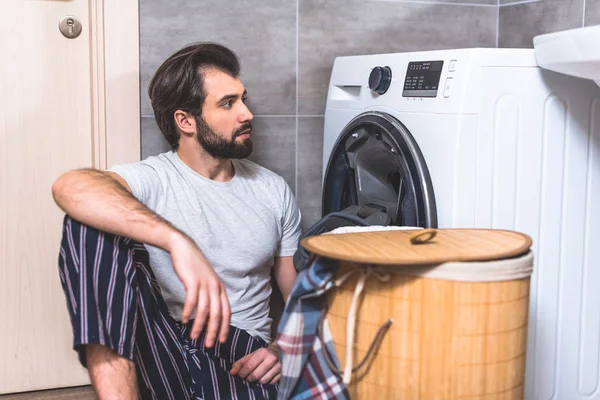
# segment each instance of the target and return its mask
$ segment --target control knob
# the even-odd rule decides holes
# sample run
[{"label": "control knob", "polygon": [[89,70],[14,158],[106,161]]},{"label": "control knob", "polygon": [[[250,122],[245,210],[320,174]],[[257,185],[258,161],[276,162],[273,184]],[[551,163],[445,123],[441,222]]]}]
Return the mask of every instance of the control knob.
[{"label": "control knob", "polygon": [[390,85],[392,77],[392,72],[390,67],[386,66],[384,67],[378,66],[373,68],[370,74],[369,79],[369,88],[374,91],[380,95],[384,94],[388,89]]}]

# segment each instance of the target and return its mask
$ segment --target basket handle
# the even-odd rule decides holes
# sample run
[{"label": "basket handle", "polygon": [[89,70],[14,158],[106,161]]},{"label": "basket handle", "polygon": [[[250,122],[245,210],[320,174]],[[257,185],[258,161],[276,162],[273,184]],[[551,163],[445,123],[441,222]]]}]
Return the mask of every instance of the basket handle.
[{"label": "basket handle", "polygon": [[[392,325],[392,320],[388,319],[378,330],[367,351],[367,352],[361,361],[356,364],[352,369],[352,373],[356,373],[363,367],[366,365],[368,360],[374,352],[377,346]],[[340,377],[342,377],[344,372],[335,366],[331,358],[323,337],[323,321],[326,313],[322,311],[320,324],[318,330],[318,336],[322,343],[323,353],[324,358],[329,368]]]},{"label": "basket handle", "polygon": [[425,229],[413,235],[410,239],[411,243],[415,245],[422,244],[426,243],[433,239],[437,234],[437,230],[429,228],[430,229]]},{"label": "basket handle", "polygon": [[[350,384],[352,373],[360,369],[366,362],[374,350],[376,345],[392,324],[391,318],[381,326],[372,342],[366,355],[355,367],[352,367],[352,347],[354,343],[354,333],[356,318],[356,309],[358,300],[362,292],[367,279],[371,275],[375,275],[380,281],[387,282],[390,278],[389,274],[380,272],[372,267],[370,268],[362,269],[355,288],[351,304],[347,321],[346,334],[346,364],[343,372],[334,367],[332,362],[328,358],[329,354],[324,350],[325,359],[329,366],[333,371],[343,375],[343,380],[346,385]],[[353,274],[356,270],[347,273],[335,280],[334,285],[339,287],[349,276]],[[324,318],[322,313],[320,324]],[[320,338],[325,346],[322,336]]]}]

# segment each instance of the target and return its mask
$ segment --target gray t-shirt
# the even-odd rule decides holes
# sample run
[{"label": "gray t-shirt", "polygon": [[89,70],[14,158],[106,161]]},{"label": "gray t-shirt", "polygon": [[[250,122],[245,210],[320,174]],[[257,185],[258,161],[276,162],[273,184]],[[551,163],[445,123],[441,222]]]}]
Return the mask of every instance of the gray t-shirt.
[{"label": "gray t-shirt", "polygon": [[[210,262],[225,285],[232,311],[231,324],[269,342],[272,320],[269,316],[269,301],[271,293],[270,276],[275,257],[292,256],[296,250],[301,232],[300,223],[301,216],[292,192],[282,177],[248,160],[232,160],[235,171],[234,177],[229,182],[216,182],[197,173],[184,163],[175,152],[171,151],[135,163],[115,166],[110,169],[124,178],[138,200],[192,238]],[[166,251],[147,245],[151,266],[155,274],[170,312],[175,319],[180,320],[185,298],[185,289],[173,269],[170,256]]]}]

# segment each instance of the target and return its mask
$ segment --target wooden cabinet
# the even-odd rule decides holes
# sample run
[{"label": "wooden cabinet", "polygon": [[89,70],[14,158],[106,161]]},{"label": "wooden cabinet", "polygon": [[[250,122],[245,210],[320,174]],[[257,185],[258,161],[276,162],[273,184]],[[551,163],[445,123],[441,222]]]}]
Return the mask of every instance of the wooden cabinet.
[{"label": "wooden cabinet", "polygon": [[[63,213],[54,203],[50,187],[58,176],[70,169],[86,167],[105,168],[111,164],[139,160],[140,154],[139,99],[138,2],[113,0],[1,0],[0,5],[0,326],[0,394],[85,384],[89,382],[86,371],[79,365],[76,354],[72,349],[72,334],[58,272],[58,257]],[[82,23],[82,32],[77,38],[67,39],[58,29],[59,20],[68,14]]]}]

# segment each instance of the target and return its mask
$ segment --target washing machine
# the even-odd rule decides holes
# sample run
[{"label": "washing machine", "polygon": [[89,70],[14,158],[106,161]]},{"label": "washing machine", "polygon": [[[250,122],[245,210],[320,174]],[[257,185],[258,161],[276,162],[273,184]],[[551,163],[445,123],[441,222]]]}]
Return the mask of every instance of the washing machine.
[{"label": "washing machine", "polygon": [[393,225],[448,228],[489,228],[517,230],[532,236],[535,262],[531,286],[527,364],[525,383],[526,398],[533,400],[600,399],[600,290],[596,289],[600,279],[600,103],[600,88],[591,81],[568,76],[538,68],[533,49],[457,49],[451,50],[339,57],[335,59],[330,79],[324,122],[322,215],[354,207],[385,213]]}]

